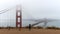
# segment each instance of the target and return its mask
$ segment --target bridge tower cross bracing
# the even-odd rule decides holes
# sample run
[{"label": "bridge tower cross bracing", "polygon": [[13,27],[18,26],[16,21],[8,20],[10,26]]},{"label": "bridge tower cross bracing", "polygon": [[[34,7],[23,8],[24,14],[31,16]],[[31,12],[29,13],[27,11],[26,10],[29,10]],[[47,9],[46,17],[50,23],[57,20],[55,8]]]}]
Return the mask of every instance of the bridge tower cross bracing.
[{"label": "bridge tower cross bracing", "polygon": [[17,6],[16,13],[16,27],[20,28],[21,30],[22,26],[22,15],[21,6],[19,6],[21,5]]}]

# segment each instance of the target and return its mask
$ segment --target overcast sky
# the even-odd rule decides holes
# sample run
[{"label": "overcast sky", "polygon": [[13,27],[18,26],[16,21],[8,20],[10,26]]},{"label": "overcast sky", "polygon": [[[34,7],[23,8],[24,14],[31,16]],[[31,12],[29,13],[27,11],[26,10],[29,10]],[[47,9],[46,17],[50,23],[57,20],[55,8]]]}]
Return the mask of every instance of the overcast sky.
[{"label": "overcast sky", "polygon": [[[29,15],[30,13],[30,18],[32,15],[32,17],[37,19],[38,17],[38,19],[43,18],[49,18],[60,19],[60,0],[0,0],[0,10],[7,8],[8,8],[21,4],[22,6],[22,10],[24,14],[28,13]],[[28,14],[27,18],[29,16]],[[26,17],[25,15],[23,16]]]},{"label": "overcast sky", "polygon": [[22,3],[25,10],[23,11],[26,11],[30,13],[32,15],[34,16],[32,17],[39,18],[49,18],[60,19],[60,0],[23,0],[23,2]]}]

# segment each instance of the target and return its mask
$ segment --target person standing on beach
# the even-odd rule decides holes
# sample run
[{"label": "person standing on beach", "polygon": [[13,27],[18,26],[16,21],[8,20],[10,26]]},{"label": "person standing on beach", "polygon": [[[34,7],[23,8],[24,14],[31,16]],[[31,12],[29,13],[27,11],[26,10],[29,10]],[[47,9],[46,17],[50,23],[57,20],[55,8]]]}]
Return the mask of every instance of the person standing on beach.
[{"label": "person standing on beach", "polygon": [[29,24],[29,32],[31,29],[31,24]]}]

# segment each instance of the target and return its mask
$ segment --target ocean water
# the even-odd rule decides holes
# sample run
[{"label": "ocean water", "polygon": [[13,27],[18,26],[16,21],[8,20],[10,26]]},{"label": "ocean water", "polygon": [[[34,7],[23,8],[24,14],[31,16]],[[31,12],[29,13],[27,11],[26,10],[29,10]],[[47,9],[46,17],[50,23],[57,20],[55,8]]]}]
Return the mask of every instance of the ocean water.
[{"label": "ocean water", "polygon": [[[48,22],[46,26],[46,27],[50,26],[59,27],[60,29],[60,21],[51,21],[53,22]],[[28,25],[31,24],[38,23],[34,21],[23,21],[23,25],[22,23],[23,27]],[[41,23],[34,26],[43,26],[44,24],[44,22]]]},{"label": "ocean water", "polygon": [[[14,19],[7,19],[9,20],[6,19],[4,20],[0,20],[0,27],[8,27],[8,26],[12,27],[16,27],[16,20]],[[22,23],[23,28],[24,27],[29,25],[30,24],[38,23],[36,21],[28,20],[23,20]],[[47,28],[47,26],[51,26],[60,27],[60,21],[51,21],[53,22],[48,22],[46,26]],[[43,26],[44,24],[44,22],[41,23],[34,26]]]},{"label": "ocean water", "polygon": [[52,26],[59,27],[60,29],[60,21],[54,21],[52,22],[48,22],[46,26]]}]

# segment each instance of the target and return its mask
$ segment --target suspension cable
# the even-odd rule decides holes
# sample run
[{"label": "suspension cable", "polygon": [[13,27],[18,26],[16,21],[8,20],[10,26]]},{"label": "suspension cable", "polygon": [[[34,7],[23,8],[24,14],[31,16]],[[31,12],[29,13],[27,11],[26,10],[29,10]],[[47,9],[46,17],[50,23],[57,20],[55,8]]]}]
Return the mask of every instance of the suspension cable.
[{"label": "suspension cable", "polygon": [[[1,10],[0,13],[1,14],[5,13],[10,10],[14,9],[16,7],[13,7],[13,8]],[[2,11],[3,11],[3,12],[2,13]]]}]

